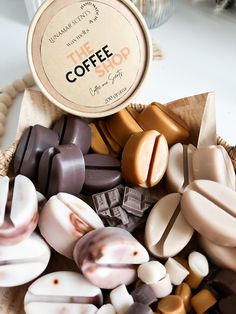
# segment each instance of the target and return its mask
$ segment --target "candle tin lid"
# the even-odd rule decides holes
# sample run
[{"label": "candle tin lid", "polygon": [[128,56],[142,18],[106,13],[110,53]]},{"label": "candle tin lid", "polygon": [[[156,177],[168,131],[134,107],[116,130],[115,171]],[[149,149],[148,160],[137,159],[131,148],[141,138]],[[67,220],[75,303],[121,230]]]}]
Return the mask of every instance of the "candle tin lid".
[{"label": "candle tin lid", "polygon": [[148,29],[142,16],[132,3],[128,0],[95,0],[91,1],[75,0],[47,0],[40,8],[33,20],[29,30],[27,43],[29,64],[37,85],[49,100],[62,109],[72,114],[87,117],[98,117],[110,115],[124,108],[142,85],[147,75],[152,58],[152,47]]}]

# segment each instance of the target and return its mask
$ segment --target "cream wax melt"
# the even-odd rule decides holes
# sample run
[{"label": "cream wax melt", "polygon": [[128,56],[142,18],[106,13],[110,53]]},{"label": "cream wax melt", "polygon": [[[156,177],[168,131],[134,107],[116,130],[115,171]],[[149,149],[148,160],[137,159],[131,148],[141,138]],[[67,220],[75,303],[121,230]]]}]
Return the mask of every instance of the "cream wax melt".
[{"label": "cream wax melt", "polygon": [[47,98],[62,109],[73,114],[88,117],[99,117],[113,114],[126,106],[138,91],[147,76],[151,60],[152,47],[147,27],[141,15],[131,2],[127,0],[105,0],[93,1],[71,0],[48,0],[40,8],[32,22],[28,36],[28,56],[31,69],[36,82]]}]

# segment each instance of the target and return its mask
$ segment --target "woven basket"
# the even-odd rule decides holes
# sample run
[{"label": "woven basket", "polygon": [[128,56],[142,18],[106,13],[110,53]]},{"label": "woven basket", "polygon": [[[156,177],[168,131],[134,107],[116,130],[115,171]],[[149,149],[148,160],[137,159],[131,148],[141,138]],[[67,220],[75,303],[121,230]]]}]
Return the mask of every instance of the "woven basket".
[{"label": "woven basket", "polygon": [[[64,113],[54,106],[39,92],[26,89],[21,108],[19,123],[16,133],[16,138],[14,143],[4,152],[0,152],[0,175],[4,175],[9,174],[9,166],[16,148],[18,140],[25,128],[32,124],[40,123],[45,126],[49,126],[51,122],[55,121],[59,117]],[[200,128],[203,113],[206,101],[207,94],[202,94],[167,103],[168,108],[170,109],[182,119],[184,120],[191,132],[190,142],[196,144]],[[23,303],[24,296],[30,283],[14,288],[0,288],[0,314],[24,314]],[[53,253],[49,265],[44,274],[52,271],[67,270],[76,271],[77,268],[74,262],[54,252]],[[218,137],[218,144],[223,145],[228,152],[233,162],[235,169],[236,167],[236,148],[228,145],[222,138]],[[145,106],[141,104],[133,104],[129,105],[138,112],[141,112]]]},{"label": "woven basket", "polygon": [[[27,90],[23,100],[23,108],[21,109],[21,113],[22,119],[20,119],[18,127],[18,134],[16,139],[14,143],[5,151],[0,151],[0,175],[6,175],[8,172],[9,166],[15,151],[20,135],[23,133],[24,129],[33,124],[40,123],[40,121],[36,121],[34,122],[31,118],[27,120],[27,114],[33,116],[33,111],[36,116],[40,115],[41,117],[42,125],[48,126],[64,113],[52,105],[44,98],[40,92],[33,91],[31,90]],[[186,123],[188,127],[191,132],[190,141],[192,144],[196,145],[198,137],[202,119],[203,112],[205,107],[207,97],[207,93],[204,94],[196,95],[177,100],[166,104],[166,106],[178,116]],[[224,139],[218,136],[217,143],[225,148],[229,155],[233,163],[235,169],[236,171],[236,146],[232,146],[227,143]],[[29,103],[29,98],[33,95],[38,99],[33,99],[33,106],[35,106],[41,102],[42,106],[50,109],[45,112],[41,113],[39,107],[39,112],[35,113],[33,109],[29,112],[25,113],[25,109]],[[131,104],[130,106],[139,112],[141,112],[146,106],[142,104]],[[32,124],[30,123],[32,120]]]}]

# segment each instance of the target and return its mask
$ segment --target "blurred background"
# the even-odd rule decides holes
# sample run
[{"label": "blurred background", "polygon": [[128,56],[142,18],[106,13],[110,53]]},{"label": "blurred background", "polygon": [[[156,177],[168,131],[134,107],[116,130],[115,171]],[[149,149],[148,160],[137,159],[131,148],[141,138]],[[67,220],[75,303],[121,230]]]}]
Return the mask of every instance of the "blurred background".
[{"label": "blurred background", "polygon": [[[165,103],[178,98],[209,91],[216,91],[217,119],[218,133],[232,144],[236,144],[236,134],[234,125],[236,116],[236,9],[234,0],[203,0],[199,1],[183,0],[132,0],[145,17],[150,28],[153,41],[159,50],[161,58],[153,62],[150,74],[144,87],[135,101],[147,104],[153,100]],[[1,41],[0,58],[0,87],[5,86],[29,71],[26,53],[26,40],[29,23],[35,9],[42,1],[38,0],[0,0],[0,37]],[[7,128],[7,134],[11,133],[11,127],[16,121],[19,98],[10,113]]]}]

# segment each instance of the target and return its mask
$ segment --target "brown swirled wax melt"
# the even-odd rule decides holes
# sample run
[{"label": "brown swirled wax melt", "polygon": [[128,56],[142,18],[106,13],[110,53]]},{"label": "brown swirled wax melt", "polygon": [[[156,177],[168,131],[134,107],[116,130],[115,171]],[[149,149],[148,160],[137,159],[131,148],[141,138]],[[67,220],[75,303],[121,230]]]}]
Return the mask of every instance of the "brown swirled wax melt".
[{"label": "brown swirled wax melt", "polygon": [[107,0],[96,1],[68,0],[47,0],[41,7],[33,20],[28,37],[28,54],[29,62],[35,81],[48,99],[64,110],[76,115],[91,117],[105,116],[119,111],[127,105],[143,83],[149,69],[152,51],[148,29],[143,18],[131,1]]},{"label": "brown swirled wax melt", "polygon": [[38,211],[37,196],[35,188],[32,182],[26,177],[22,175],[17,175],[14,180],[10,180],[10,178],[6,176],[0,176],[0,245],[6,246],[13,245],[19,243],[30,236],[36,227],[38,220]]}]

